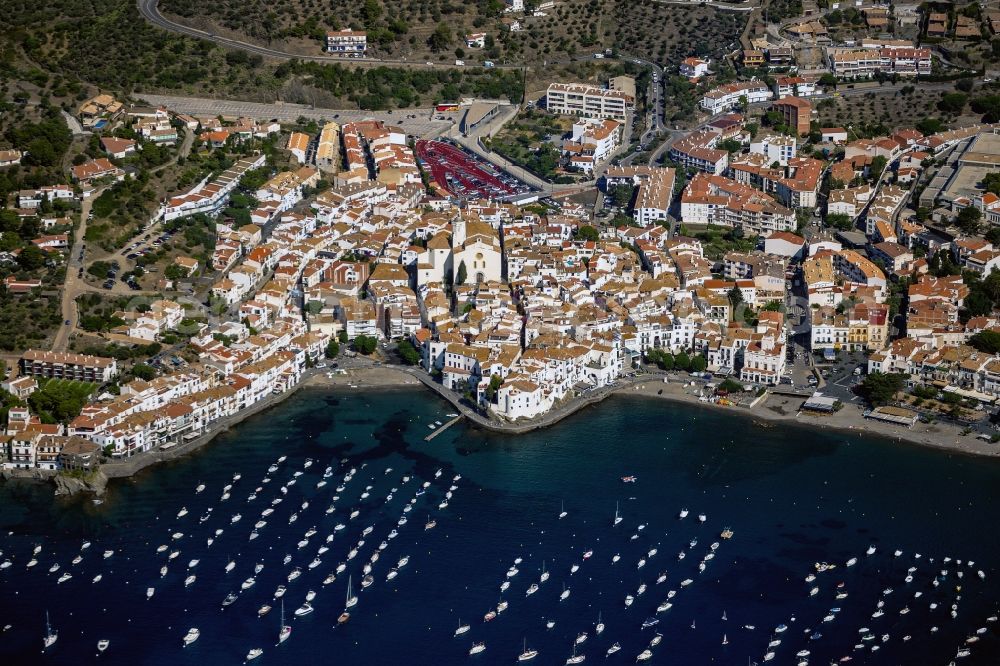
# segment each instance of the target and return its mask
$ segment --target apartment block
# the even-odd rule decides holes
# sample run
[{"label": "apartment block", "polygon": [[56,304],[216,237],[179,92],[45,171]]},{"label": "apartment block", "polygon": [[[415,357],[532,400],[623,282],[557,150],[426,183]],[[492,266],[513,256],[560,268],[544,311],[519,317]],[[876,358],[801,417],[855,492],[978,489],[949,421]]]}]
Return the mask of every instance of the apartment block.
[{"label": "apartment block", "polygon": [[19,360],[21,374],[37,377],[53,378],[102,383],[109,381],[117,374],[116,359],[79,354],[34,350],[26,350]]},{"label": "apartment block", "polygon": [[554,83],[549,86],[546,96],[546,108],[552,113],[600,118],[608,118],[625,121],[628,112],[634,107],[635,95],[630,95],[625,91],[599,88],[591,85],[574,83]]}]

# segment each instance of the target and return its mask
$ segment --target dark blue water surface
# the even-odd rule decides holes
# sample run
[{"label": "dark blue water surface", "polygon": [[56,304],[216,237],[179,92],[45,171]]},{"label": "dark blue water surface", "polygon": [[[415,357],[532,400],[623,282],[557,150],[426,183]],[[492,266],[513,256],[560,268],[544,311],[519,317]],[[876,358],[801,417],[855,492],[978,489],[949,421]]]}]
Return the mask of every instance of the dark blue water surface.
[{"label": "dark blue water surface", "polygon": [[[190,457],[114,484],[100,507],[85,498],[56,502],[48,487],[0,486],[0,560],[13,563],[0,571],[0,625],[12,625],[0,637],[0,664],[238,664],[254,646],[265,650],[255,664],[514,664],[524,642],[540,653],[534,664],[564,664],[580,631],[590,635],[576,650],[599,663],[613,642],[623,647],[605,663],[631,664],[657,632],[663,635],[650,664],[761,663],[775,627],[785,624],[772,664],[799,663],[798,652],[808,650],[808,663],[824,665],[850,655],[857,664],[947,664],[970,636],[979,636],[961,663],[1000,664],[999,623],[987,621],[1000,607],[1000,552],[996,532],[1000,462],[953,455],[898,443],[783,426],[763,429],[740,417],[648,398],[616,396],[547,430],[521,436],[502,436],[457,425],[428,443],[429,423],[446,420],[450,407],[421,391],[365,392],[308,390],[251,419]],[[279,583],[288,587],[284,605],[293,636],[277,647],[279,604],[271,597]],[[335,583],[322,585],[369,525],[375,528]],[[338,627],[350,574],[359,600],[348,623]],[[373,567],[374,585],[361,590],[362,568],[384,539],[389,543]],[[254,541],[247,540],[255,522],[275,497],[284,497]],[[47,610],[60,639],[43,657],[41,649]],[[314,614],[292,619],[308,590],[316,591]],[[357,469],[330,515],[324,512],[349,468]],[[552,575],[536,594],[525,596],[544,565]],[[307,568],[328,535],[335,534],[318,568]],[[190,626],[200,628],[201,639],[185,649],[181,641]],[[503,599],[510,606],[489,624],[482,617]],[[258,562],[265,564],[252,589],[239,591]],[[456,475],[462,475],[448,507],[437,508]],[[408,514],[402,510],[426,480],[431,483]],[[191,559],[198,559],[195,584],[183,586]],[[411,558],[392,581],[385,576],[403,555]],[[644,583],[648,589],[627,609],[624,598]],[[262,484],[267,468],[282,454],[288,459]],[[697,566],[715,541],[720,544],[703,572]],[[838,566],[804,581],[822,560]],[[236,472],[241,474],[226,502],[219,497]],[[171,550],[180,550],[164,578],[159,573]],[[42,546],[36,567],[25,568],[36,543]],[[334,467],[328,486],[316,488],[327,465]],[[318,532],[302,549],[296,544],[313,525]],[[85,539],[92,542],[78,565],[71,564]],[[478,640],[488,649],[471,658],[467,651]],[[472,625],[467,635],[452,637],[460,622]],[[673,589],[672,609],[655,613]],[[294,566],[304,569],[298,581],[285,581]],[[97,657],[96,642],[110,639],[108,651]],[[222,609],[227,593],[238,592],[238,601]],[[267,602],[275,609],[261,619],[256,611]],[[519,556],[518,574],[508,579],[507,571]],[[726,526],[736,533],[729,541],[718,538]],[[624,521],[612,526],[617,501]],[[917,566],[912,583],[903,582],[910,566]],[[653,616],[660,623],[644,630],[641,623]],[[593,633],[600,613],[607,630]],[[296,470],[305,472],[281,495]],[[223,571],[230,558],[238,564],[231,574]],[[205,539],[224,529],[209,548]],[[67,570],[73,579],[55,582]]]}]

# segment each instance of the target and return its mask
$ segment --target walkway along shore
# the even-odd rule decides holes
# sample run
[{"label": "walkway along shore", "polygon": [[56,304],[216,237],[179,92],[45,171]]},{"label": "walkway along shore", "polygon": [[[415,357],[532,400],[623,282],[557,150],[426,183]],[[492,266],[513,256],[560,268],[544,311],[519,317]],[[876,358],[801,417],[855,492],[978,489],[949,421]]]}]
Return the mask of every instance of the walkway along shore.
[{"label": "walkway along shore", "polygon": [[488,416],[472,406],[464,397],[434,381],[432,377],[419,368],[382,365],[367,365],[331,375],[324,369],[307,370],[299,384],[284,393],[269,396],[251,407],[213,423],[209,429],[198,437],[165,450],[160,449],[138,454],[128,459],[104,463],[85,480],[44,470],[4,470],[0,478],[7,481],[52,482],[57,485],[57,495],[71,495],[82,491],[102,495],[109,480],[130,477],[153,465],[183,457],[199,449],[244,420],[279,404],[302,388],[347,387],[362,390],[398,389],[422,385],[453,405],[458,412],[476,427],[487,431],[506,434],[522,434],[552,426],[590,405],[600,402],[612,394],[635,395],[684,403],[697,408],[722,410],[729,414],[751,419],[759,427],[773,427],[783,423],[859,436],[876,436],[962,454],[1000,458],[1000,446],[963,434],[959,427],[950,423],[918,424],[910,428],[865,419],[856,405],[849,404],[833,415],[813,415],[799,411],[803,400],[767,393],[752,409],[725,406],[700,401],[694,389],[687,389],[684,375],[648,374],[624,378],[614,385],[568,400],[536,419],[522,422],[509,422]]}]

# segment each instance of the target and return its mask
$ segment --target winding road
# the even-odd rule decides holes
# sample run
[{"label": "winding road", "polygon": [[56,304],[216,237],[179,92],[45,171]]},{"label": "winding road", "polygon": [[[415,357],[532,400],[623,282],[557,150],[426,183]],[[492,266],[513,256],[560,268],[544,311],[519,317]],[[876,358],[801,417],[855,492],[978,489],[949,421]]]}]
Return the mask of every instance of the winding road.
[{"label": "winding road", "polygon": [[[304,54],[287,52],[222,36],[168,20],[158,11],[158,0],[137,0],[137,7],[140,14],[149,23],[166,30],[198,39],[210,41],[225,47],[240,50],[272,59],[289,60],[293,59],[330,64],[340,64],[360,66],[380,66],[388,64],[401,65],[431,69],[446,69],[461,68],[450,62],[440,63],[406,60],[369,57],[361,58],[343,58],[325,55]],[[501,69],[519,69],[520,65],[498,65],[494,68]]]}]

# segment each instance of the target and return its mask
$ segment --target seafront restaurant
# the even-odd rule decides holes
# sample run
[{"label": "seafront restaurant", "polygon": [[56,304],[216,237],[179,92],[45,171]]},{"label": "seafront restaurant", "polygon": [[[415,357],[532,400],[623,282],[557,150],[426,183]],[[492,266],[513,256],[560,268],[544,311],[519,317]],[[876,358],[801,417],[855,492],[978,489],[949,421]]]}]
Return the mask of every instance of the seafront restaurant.
[{"label": "seafront restaurant", "polygon": [[810,412],[826,414],[830,414],[836,411],[836,399],[832,397],[823,395],[822,393],[816,392],[811,396],[802,404],[801,409]]},{"label": "seafront restaurant", "polygon": [[880,406],[867,411],[863,414],[866,418],[889,423],[911,427],[918,421],[918,414],[911,410],[903,408],[890,406]]}]

